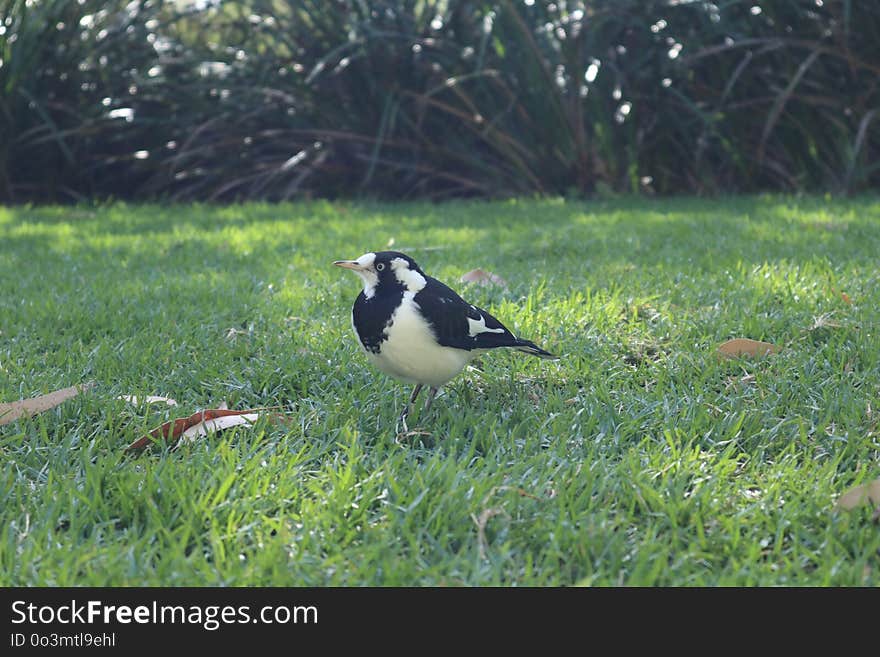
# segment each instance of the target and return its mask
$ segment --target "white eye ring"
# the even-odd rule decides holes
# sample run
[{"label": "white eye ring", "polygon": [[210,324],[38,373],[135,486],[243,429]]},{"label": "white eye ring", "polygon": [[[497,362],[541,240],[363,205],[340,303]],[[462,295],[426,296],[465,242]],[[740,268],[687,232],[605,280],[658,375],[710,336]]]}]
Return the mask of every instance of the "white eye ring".
[{"label": "white eye ring", "polygon": [[379,271],[381,271],[385,269],[385,264],[383,263],[378,263],[376,266],[376,270]]}]

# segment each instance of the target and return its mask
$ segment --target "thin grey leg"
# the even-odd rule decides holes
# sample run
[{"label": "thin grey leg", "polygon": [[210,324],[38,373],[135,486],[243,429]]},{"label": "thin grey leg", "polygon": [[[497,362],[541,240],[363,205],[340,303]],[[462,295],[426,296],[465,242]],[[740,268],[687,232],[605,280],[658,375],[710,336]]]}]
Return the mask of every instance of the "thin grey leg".
[{"label": "thin grey leg", "polygon": [[417,384],[414,388],[409,401],[410,408],[415,402],[421,391],[423,387],[423,384]]},{"label": "thin grey leg", "polygon": [[407,416],[411,411],[423,387],[423,384],[417,384],[413,390],[409,402],[405,407],[400,417],[399,421],[403,424],[404,431],[408,431],[408,427],[406,421]]},{"label": "thin grey leg", "polygon": [[439,387],[431,387],[425,404],[424,411],[427,413],[431,406],[433,401],[439,390]]}]

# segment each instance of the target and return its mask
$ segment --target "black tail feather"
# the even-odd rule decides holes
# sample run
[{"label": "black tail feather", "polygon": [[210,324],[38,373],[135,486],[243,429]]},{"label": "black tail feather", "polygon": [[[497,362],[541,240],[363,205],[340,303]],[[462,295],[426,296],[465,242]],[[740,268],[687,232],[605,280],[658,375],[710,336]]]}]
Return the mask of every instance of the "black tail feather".
[{"label": "black tail feather", "polygon": [[517,339],[514,346],[518,351],[546,359],[558,359],[559,357],[539,347],[534,343],[530,341],[521,339]]}]

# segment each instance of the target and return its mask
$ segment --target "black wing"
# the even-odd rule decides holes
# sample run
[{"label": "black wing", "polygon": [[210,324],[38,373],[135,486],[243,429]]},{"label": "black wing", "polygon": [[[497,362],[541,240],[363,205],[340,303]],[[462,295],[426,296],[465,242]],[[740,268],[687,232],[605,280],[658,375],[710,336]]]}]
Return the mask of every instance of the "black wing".
[{"label": "black wing", "polygon": [[419,306],[423,314],[430,323],[439,343],[444,346],[468,350],[504,347],[521,347],[527,342],[518,339],[500,322],[489,313],[468,303],[449,287],[433,278],[426,276],[427,285],[415,295],[414,300]]}]

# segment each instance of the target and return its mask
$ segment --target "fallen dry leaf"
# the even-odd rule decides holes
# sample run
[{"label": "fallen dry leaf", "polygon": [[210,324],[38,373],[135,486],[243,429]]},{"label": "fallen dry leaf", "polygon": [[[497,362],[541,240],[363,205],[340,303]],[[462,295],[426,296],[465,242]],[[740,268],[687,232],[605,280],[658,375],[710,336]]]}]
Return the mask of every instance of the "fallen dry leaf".
[{"label": "fallen dry leaf", "polygon": [[222,417],[232,416],[251,415],[267,409],[257,409],[238,410],[218,409],[209,409],[195,413],[185,418],[178,418],[164,423],[160,426],[141,437],[128,446],[124,451],[135,451],[143,449],[162,437],[171,444],[175,444],[187,430],[211,420],[215,420]]},{"label": "fallen dry leaf", "polygon": [[249,427],[259,419],[259,413],[247,413],[239,415],[224,416],[214,419],[205,420],[187,429],[181,434],[180,439],[184,441],[192,441],[196,439],[218,431],[240,425]]},{"label": "fallen dry leaf", "polygon": [[852,304],[852,300],[849,295],[845,292],[841,292],[841,296],[844,302],[850,305]]},{"label": "fallen dry leaf", "polygon": [[845,493],[836,501],[836,509],[850,510],[862,504],[869,501],[876,506],[880,506],[880,477],[871,482],[866,484],[854,487]]},{"label": "fallen dry leaf", "polygon": [[491,285],[495,285],[507,288],[507,282],[499,276],[490,272],[477,268],[468,272],[461,276],[460,282],[469,283],[474,283],[486,286]]},{"label": "fallen dry leaf", "polygon": [[121,395],[116,398],[129,402],[134,405],[157,403],[164,403],[169,406],[177,406],[177,403],[175,399],[159,396],[148,396],[143,398],[131,395]]},{"label": "fallen dry leaf", "polygon": [[745,356],[758,357],[762,357],[779,351],[779,347],[774,344],[742,338],[730,340],[720,345],[717,350],[719,356],[727,358],[735,358]]},{"label": "fallen dry leaf", "polygon": [[28,417],[51,409],[59,405],[63,402],[91,389],[95,385],[93,381],[87,383],[58,390],[48,394],[15,402],[0,404],[0,426],[10,423],[22,417]]}]

